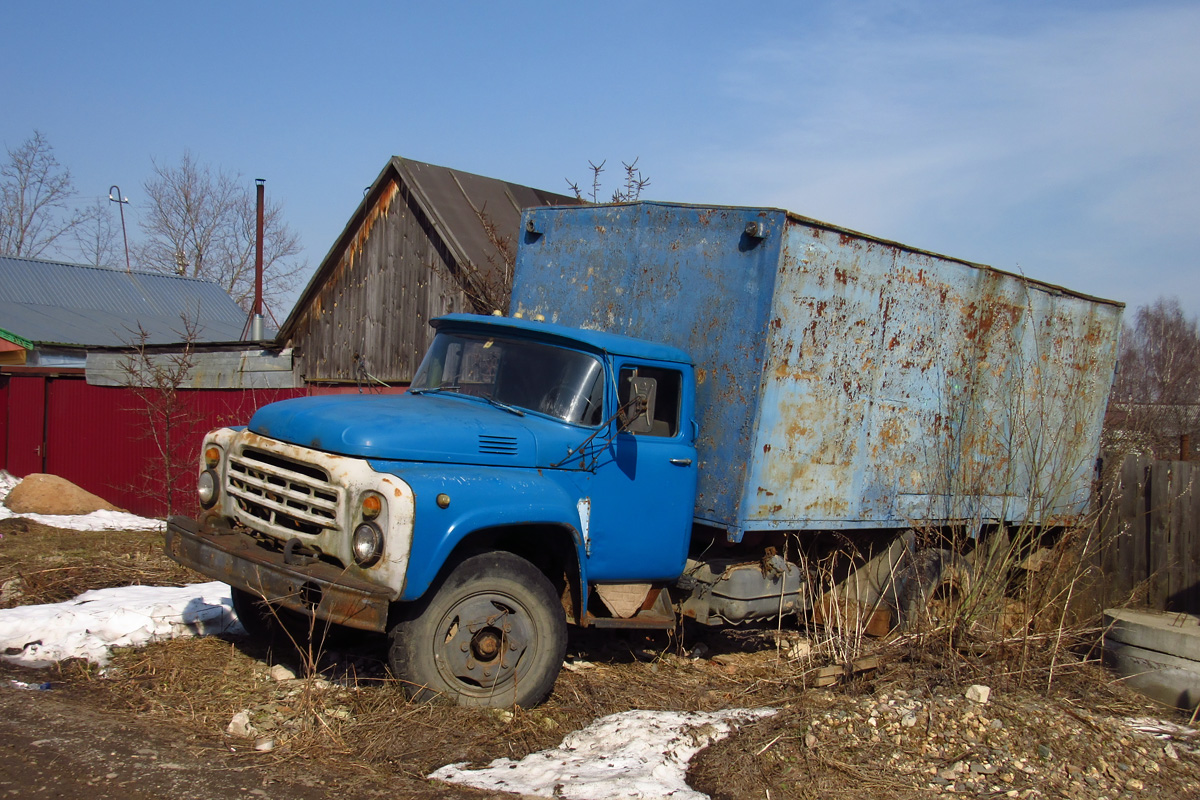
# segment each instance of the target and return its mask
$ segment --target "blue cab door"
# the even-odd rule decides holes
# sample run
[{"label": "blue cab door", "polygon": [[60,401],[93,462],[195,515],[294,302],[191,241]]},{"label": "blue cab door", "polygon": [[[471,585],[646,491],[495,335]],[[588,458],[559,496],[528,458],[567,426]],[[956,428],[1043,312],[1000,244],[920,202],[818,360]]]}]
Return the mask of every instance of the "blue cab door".
[{"label": "blue cab door", "polygon": [[[588,578],[595,581],[636,582],[673,579],[681,573],[688,550],[698,474],[692,417],[694,402],[691,366],[670,363],[617,358],[614,380],[606,391],[610,417],[620,406],[629,405],[634,377],[653,379],[655,394],[650,431],[635,433],[623,430],[611,437],[597,460],[594,472],[577,474],[585,497],[581,502],[581,519],[587,517],[584,533]],[[611,424],[620,428],[620,417]]]}]

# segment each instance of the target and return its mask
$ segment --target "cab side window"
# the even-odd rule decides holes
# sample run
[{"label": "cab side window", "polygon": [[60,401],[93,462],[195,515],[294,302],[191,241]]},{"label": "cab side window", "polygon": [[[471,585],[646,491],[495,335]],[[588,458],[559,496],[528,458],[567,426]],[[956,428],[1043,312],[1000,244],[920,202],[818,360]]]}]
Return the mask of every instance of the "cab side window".
[{"label": "cab side window", "polygon": [[647,433],[635,434],[645,436],[674,437],[679,431],[682,373],[675,370],[645,366],[625,366],[620,370],[618,384],[619,402],[623,408],[631,399],[631,382],[633,377],[652,378],[656,383],[656,396],[654,405],[651,431]]}]

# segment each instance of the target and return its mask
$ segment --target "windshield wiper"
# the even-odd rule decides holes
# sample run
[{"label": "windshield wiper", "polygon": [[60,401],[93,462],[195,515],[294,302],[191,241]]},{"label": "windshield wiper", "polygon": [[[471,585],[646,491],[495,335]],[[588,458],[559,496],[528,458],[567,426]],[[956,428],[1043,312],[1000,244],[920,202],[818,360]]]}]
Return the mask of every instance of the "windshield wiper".
[{"label": "windshield wiper", "polygon": [[409,391],[410,394],[433,394],[448,390],[461,390],[461,386],[452,384],[444,384],[436,387],[411,389]]},{"label": "windshield wiper", "polygon": [[521,417],[525,416],[525,411],[497,400],[491,397],[484,397],[491,405]]},{"label": "windshield wiper", "polygon": [[525,412],[520,409],[497,400],[491,397],[461,392],[461,386],[452,384],[444,384],[437,387],[412,389],[408,390],[410,394],[436,394],[445,391],[456,394],[461,397],[485,401],[496,407],[518,416],[525,416]]}]

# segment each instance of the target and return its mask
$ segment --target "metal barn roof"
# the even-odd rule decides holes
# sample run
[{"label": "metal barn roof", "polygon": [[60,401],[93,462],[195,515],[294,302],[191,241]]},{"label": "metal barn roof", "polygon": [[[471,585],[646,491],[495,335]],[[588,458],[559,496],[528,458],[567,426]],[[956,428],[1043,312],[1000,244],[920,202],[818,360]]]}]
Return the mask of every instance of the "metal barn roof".
[{"label": "metal barn roof", "polygon": [[0,328],[35,343],[80,346],[116,346],[133,344],[139,325],[148,333],[147,344],[179,343],[185,339],[182,315],[196,321],[198,342],[230,342],[239,340],[247,316],[225,291],[210,281],[149,272],[130,272],[44,260],[0,256]]}]

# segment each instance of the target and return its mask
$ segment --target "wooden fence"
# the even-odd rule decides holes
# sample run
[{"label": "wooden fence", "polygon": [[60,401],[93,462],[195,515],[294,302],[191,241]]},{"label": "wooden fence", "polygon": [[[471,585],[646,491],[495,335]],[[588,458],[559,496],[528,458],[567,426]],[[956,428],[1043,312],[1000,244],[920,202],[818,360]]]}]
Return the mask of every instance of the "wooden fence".
[{"label": "wooden fence", "polygon": [[1128,456],[1105,487],[1100,523],[1105,546],[1099,556],[1103,576],[1103,601],[1108,604],[1122,604],[1132,596],[1136,604],[1166,611],[1200,613],[1200,462],[1156,461],[1141,456]]}]

